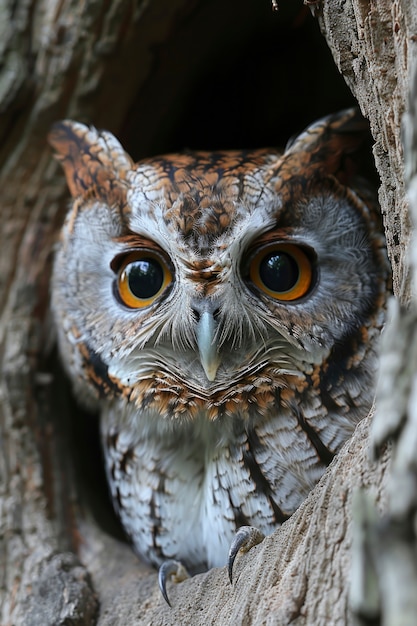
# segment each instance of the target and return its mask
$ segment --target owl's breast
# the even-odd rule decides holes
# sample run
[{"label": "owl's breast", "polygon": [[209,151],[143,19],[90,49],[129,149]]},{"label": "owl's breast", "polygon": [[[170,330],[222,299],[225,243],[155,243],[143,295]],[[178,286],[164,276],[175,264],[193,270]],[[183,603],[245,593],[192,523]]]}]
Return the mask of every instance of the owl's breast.
[{"label": "owl's breast", "polygon": [[[225,388],[212,389],[210,393],[176,382],[161,371],[152,378],[135,383],[128,398],[119,398],[102,405],[101,426],[109,481],[115,503],[124,525],[139,554],[156,565],[167,558],[179,558],[188,566],[198,569],[225,564],[230,542],[236,529],[243,524],[255,525],[267,534],[291,515],[319,479],[348,432],[352,431],[354,424],[337,423],[337,437],[331,423],[333,418],[323,414],[323,408],[317,400],[318,391],[301,375],[274,377],[274,367],[270,366]],[[308,422],[299,402],[303,394],[308,394]],[[318,420],[312,425],[313,412]]]}]

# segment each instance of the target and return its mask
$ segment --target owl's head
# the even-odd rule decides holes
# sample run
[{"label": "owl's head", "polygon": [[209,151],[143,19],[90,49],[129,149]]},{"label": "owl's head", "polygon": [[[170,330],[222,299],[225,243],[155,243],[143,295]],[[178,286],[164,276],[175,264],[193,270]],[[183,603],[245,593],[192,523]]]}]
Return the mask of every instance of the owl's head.
[{"label": "owl's head", "polygon": [[354,109],[320,120],[292,141],[283,154],[270,150],[176,154],[133,163],[113,135],[68,120],[54,126],[49,139],[64,168],[73,203],[62,230],[54,267],[52,297],[62,356],[75,385],[84,394],[109,397],[122,396],[142,409],[149,406],[163,416],[190,415],[204,407],[214,419],[243,397],[251,404],[264,405],[271,390],[304,383],[306,376],[341,353],[345,360],[365,351],[366,333],[373,326],[386,289],[387,267],[373,199],[356,178],[355,154],[365,138],[366,124]]}]

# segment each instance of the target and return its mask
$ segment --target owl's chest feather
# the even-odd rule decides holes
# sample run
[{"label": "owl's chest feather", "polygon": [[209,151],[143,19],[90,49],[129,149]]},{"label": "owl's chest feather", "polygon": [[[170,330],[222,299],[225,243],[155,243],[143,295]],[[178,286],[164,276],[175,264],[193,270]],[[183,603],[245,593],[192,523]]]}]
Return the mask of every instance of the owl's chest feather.
[{"label": "owl's chest feather", "polygon": [[[323,415],[323,407],[311,398],[308,418],[298,410],[297,390],[288,388],[271,392],[265,411],[260,408],[249,417],[243,402],[234,401],[234,412],[224,411],[213,420],[212,410],[196,409],[194,420],[165,420],[161,426],[161,415],[149,405],[141,411],[121,397],[102,412],[102,432],[108,476],[113,498],[126,531],[138,552],[157,566],[166,558],[175,557],[196,569],[223,565],[226,560],[227,550],[236,528],[244,524],[255,525],[265,533],[269,533],[292,514],[318,481],[335,452],[354,427],[353,418],[337,423],[337,437],[328,426],[329,416]],[[302,393],[307,390],[298,381]]]}]

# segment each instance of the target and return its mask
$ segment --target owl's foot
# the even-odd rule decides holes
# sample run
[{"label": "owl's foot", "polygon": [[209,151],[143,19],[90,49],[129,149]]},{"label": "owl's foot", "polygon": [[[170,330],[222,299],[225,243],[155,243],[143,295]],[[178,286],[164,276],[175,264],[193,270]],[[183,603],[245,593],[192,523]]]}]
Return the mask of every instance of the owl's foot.
[{"label": "owl's foot", "polygon": [[262,542],[265,537],[265,535],[255,527],[251,526],[241,526],[236,533],[234,538],[230,546],[228,557],[228,570],[230,583],[232,584],[233,567],[236,557],[239,552],[243,554],[247,552],[256,545]]},{"label": "owl's foot", "polygon": [[173,560],[167,560],[160,566],[158,574],[158,581],[161,592],[167,604],[171,607],[171,604],[168,597],[166,589],[166,584],[168,579],[171,579],[175,583],[179,583],[185,580],[190,577],[190,576],[186,569],[181,562]]}]

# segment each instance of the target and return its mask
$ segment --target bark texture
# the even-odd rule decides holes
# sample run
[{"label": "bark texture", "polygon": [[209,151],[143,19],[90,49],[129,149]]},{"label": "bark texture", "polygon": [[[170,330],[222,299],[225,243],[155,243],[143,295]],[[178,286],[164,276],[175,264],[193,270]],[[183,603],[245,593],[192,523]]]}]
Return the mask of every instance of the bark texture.
[{"label": "bark texture", "polygon": [[[0,240],[0,566],[0,623],[5,626],[172,624],[242,624],[246,625],[411,624],[416,612],[412,590],[416,588],[415,537],[417,426],[415,380],[417,358],[415,300],[417,261],[407,264],[413,224],[416,220],[417,124],[414,108],[407,119],[406,175],[400,131],[417,57],[417,4],[415,0],[327,0],[311,4],[335,62],[371,124],[376,165],[381,179],[380,198],[393,272],[394,291],[408,311],[396,307],[386,339],[377,413],[370,436],[370,417],[364,420],[305,503],[287,523],[237,562],[232,588],[223,567],[168,588],[173,608],[166,607],[157,588],[156,575],[139,562],[117,534],[106,507],[88,486],[96,476],[86,477],[77,459],[80,447],[90,447],[90,440],[72,426],[75,408],[55,358],[46,348],[54,344],[48,312],[48,285],[53,242],[63,216],[67,196],[63,178],[44,141],[52,121],[68,116],[106,128],[129,140],[138,128],[138,118],[152,116],[153,124],[142,123],[140,156],[166,146],[162,140],[182,119],[178,103],[187,89],[193,103],[213,95],[192,90],[204,60],[206,72],[221,37],[235,44],[237,19],[244,37],[251,38],[253,2],[224,3],[193,0],[113,0],[109,2],[62,0],[0,0],[0,198],[2,217]],[[315,47],[302,53],[306,66],[317,55]],[[267,88],[283,79],[269,71]],[[307,19],[298,6],[291,21]],[[268,99],[261,104],[268,116]]]}]

